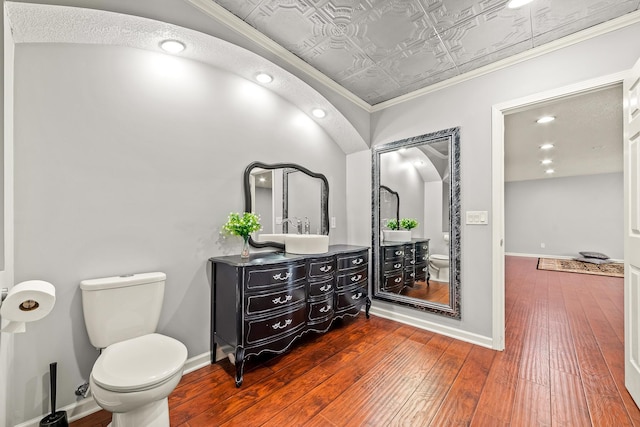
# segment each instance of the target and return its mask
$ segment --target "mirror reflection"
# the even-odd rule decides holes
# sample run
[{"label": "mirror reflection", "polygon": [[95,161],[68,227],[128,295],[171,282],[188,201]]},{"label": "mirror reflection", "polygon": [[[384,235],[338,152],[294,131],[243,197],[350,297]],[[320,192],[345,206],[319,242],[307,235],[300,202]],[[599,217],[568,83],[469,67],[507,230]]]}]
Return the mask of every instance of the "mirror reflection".
[{"label": "mirror reflection", "polygon": [[459,201],[459,127],[375,147],[373,154],[374,246],[374,276],[373,293],[375,298],[398,303],[452,317],[459,318],[459,230],[460,226]]},{"label": "mirror reflection", "polygon": [[319,234],[328,235],[329,230],[328,221],[328,182],[325,176],[311,171],[299,165],[290,163],[268,164],[253,161],[245,170],[244,178],[245,196],[245,211],[259,214],[262,230],[250,237],[249,242],[253,247],[276,247],[284,250],[284,234]]}]

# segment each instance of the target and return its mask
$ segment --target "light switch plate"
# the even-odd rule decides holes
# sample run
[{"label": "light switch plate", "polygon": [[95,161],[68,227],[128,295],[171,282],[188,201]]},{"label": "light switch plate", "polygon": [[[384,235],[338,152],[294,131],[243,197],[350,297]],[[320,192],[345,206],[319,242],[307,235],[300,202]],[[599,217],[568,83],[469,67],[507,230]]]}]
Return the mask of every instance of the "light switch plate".
[{"label": "light switch plate", "polygon": [[466,224],[471,225],[488,225],[488,211],[466,211]]}]

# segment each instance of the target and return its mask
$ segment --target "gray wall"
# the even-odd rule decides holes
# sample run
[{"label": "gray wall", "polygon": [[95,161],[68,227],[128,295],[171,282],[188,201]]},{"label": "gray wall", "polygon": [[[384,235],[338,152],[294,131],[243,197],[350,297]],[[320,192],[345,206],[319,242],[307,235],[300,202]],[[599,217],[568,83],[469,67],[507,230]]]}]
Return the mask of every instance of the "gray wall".
[{"label": "gray wall", "polygon": [[14,373],[10,409],[15,423],[47,413],[48,363],[58,361],[58,406],[74,402],[73,389],[87,379],[98,353],[90,345],[84,325],[79,282],[84,279],[150,271],[164,271],[168,276],[159,331],[186,343],[190,358],[209,351],[210,287],[207,275],[208,257],[240,252],[241,238],[223,238],[218,234],[230,211],[243,211],[242,173],[250,161],[293,162],[326,175],[330,185],[330,208],[339,226],[331,231],[331,243],[346,243],[346,155],[311,119],[303,125],[293,120],[303,112],[263,88],[233,75],[196,62],[131,48],[88,45],[23,44],[16,46],[15,197],[16,223],[15,228],[16,280],[43,279],[55,284],[58,302],[47,319],[28,325],[28,333],[15,336]]},{"label": "gray wall", "polygon": [[[457,126],[461,126],[461,203],[462,213],[469,210],[487,210],[491,219],[492,184],[491,109],[494,105],[530,95],[630,69],[640,56],[640,44],[628,41],[640,39],[640,23],[596,37],[442,89],[373,113],[372,120],[372,146]],[[487,226],[462,226],[461,235],[462,252],[461,265],[461,320],[457,321],[402,307],[394,307],[394,311],[417,319],[435,322],[483,337],[492,337],[492,223]],[[369,222],[370,212],[350,212],[349,233],[360,234]],[[359,204],[366,206],[370,204],[370,193],[361,192],[357,195]],[[370,159],[353,156],[349,161],[364,160],[361,170],[370,167]],[[363,186],[354,182],[348,189],[350,197]],[[384,302],[374,301],[374,306],[389,308]]]},{"label": "gray wall", "polygon": [[380,184],[385,185],[394,191],[398,192],[400,201],[400,206],[399,210],[400,218],[411,218],[415,219],[419,222],[419,226],[411,230],[412,237],[424,237],[424,181],[413,165],[407,163],[406,159],[401,156],[398,152],[382,153],[380,160]]},{"label": "gray wall", "polygon": [[[578,252],[587,250],[602,252],[615,259],[622,259],[624,255],[623,228],[624,212],[623,173],[617,173],[510,182],[505,184],[505,250],[509,253],[578,256]],[[541,243],[545,244],[546,248],[541,248]]]}]

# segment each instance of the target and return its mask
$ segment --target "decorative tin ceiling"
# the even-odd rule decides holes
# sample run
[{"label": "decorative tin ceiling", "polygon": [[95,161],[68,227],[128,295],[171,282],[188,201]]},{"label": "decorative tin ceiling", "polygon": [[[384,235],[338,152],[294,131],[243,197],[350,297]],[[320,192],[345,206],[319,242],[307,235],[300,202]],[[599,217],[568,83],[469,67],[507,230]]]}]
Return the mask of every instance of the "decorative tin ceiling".
[{"label": "decorative tin ceiling", "polygon": [[640,6],[640,0],[535,0],[528,5],[517,9],[509,9],[505,0],[213,0],[365,101],[373,105],[442,81],[637,10]]}]

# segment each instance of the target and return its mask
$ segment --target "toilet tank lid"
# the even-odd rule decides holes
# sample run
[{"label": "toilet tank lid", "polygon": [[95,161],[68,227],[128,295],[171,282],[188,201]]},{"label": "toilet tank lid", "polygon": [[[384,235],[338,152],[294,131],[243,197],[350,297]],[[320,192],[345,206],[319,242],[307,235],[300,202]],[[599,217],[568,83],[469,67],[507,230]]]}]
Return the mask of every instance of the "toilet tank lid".
[{"label": "toilet tank lid", "polygon": [[130,286],[152,283],[166,280],[166,274],[161,272],[153,272],[149,273],[143,273],[102,278],[85,280],[81,281],[80,288],[84,291],[93,291],[116,288]]}]

